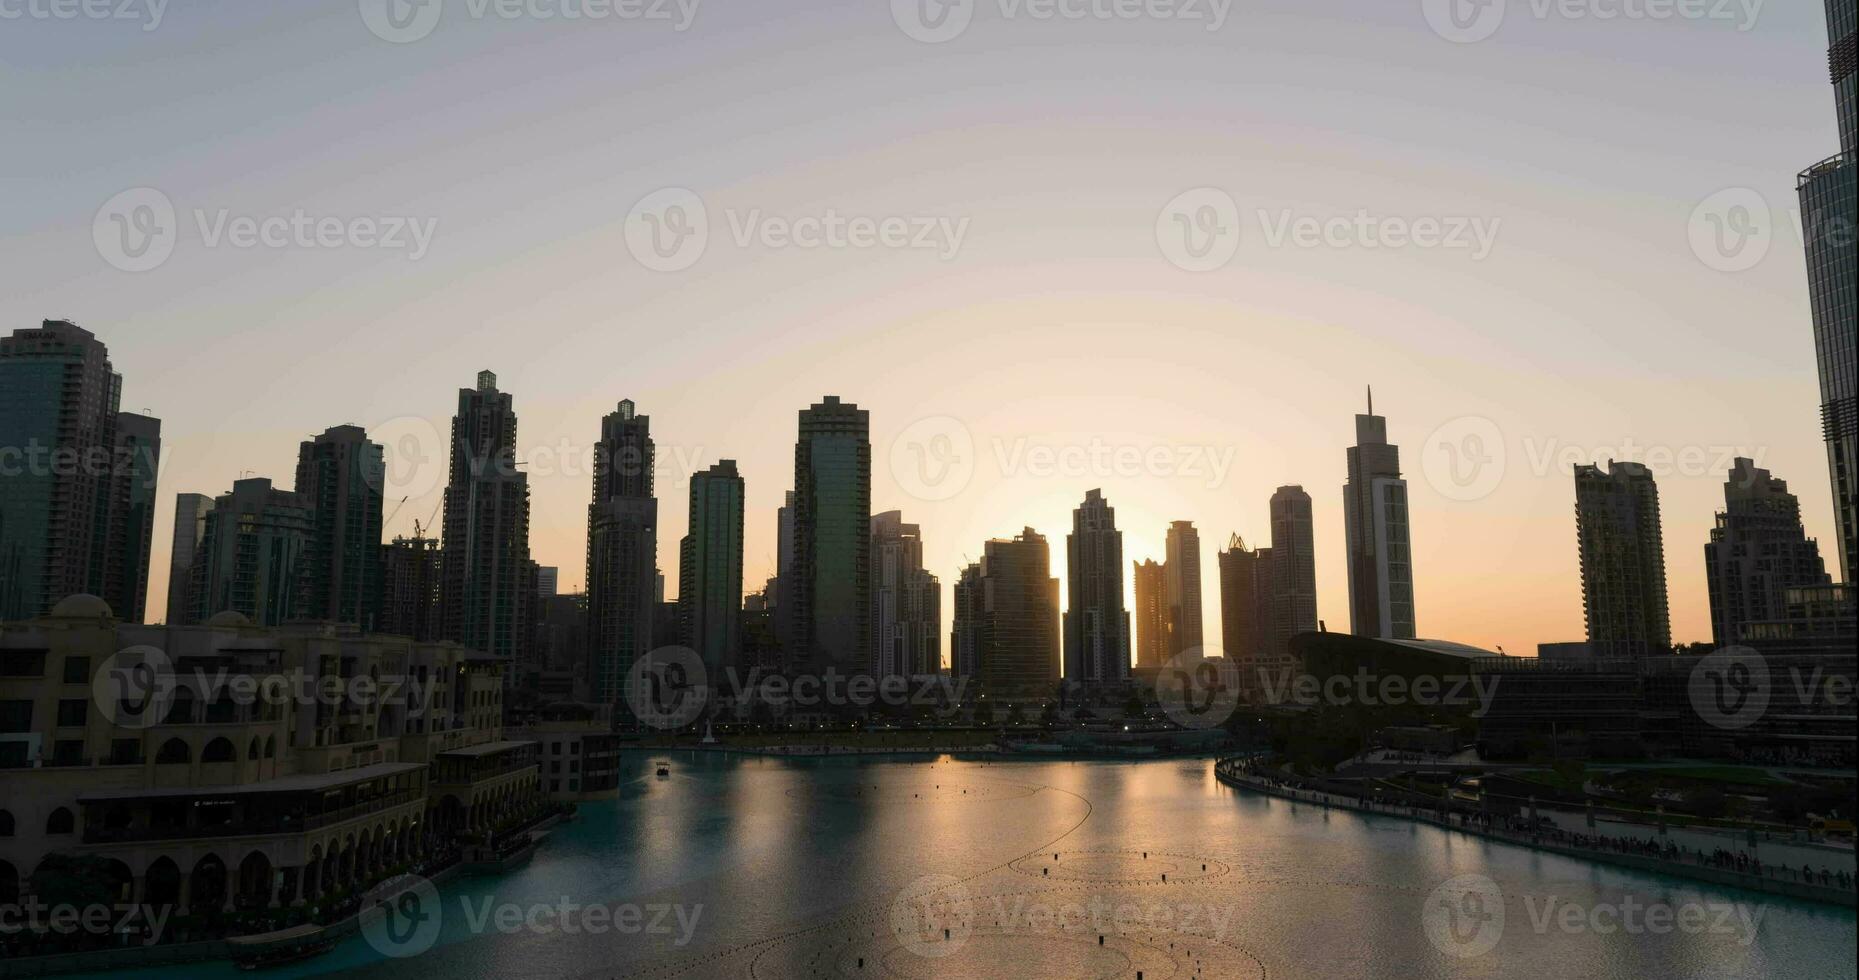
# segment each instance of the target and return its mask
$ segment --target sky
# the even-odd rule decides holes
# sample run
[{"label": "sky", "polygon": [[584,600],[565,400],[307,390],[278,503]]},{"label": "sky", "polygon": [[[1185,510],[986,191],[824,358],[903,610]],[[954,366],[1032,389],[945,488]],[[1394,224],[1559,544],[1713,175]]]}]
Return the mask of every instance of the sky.
[{"label": "sky", "polygon": [[1348,629],[1342,498],[1346,452],[1370,384],[1411,486],[1419,634],[1516,652],[1583,635],[1570,465],[1610,457],[1652,459],[1660,489],[1675,641],[1710,638],[1702,552],[1732,456],[1751,455],[1800,493],[1807,529],[1835,556],[1793,176],[1837,149],[1821,4],[1748,2],[1680,8],[1631,0],[1497,0],[1472,22],[1442,17],[1443,2],[939,0],[447,0],[261,4],[180,0],[80,7],[65,0],[0,0],[0,328],[68,317],[99,335],[124,379],[123,408],[161,417],[164,441],[150,611],[163,610],[174,493],[224,493],[243,474],[291,483],[298,443],[334,424],[362,424],[389,448],[388,535],[437,522],[446,428],[460,389],[488,368],[514,397],[532,488],[532,554],[571,590],[583,581],[592,440],[622,397],[650,416],[659,454],[660,562],[673,592],[691,470],[736,458],[747,485],[746,588],[773,574],[776,507],[790,486],[797,411],[831,393],[871,410],[874,511],[897,509],[923,529],[927,566],[948,586],[986,540],[1032,527],[1049,537],[1059,578],[1071,509],[1094,487],[1114,505],[1128,559],[1160,558],[1170,520],[1200,528],[1207,641],[1220,637],[1216,552],[1233,532],[1262,545],[1272,490],[1299,483],[1314,497],[1320,617]]}]

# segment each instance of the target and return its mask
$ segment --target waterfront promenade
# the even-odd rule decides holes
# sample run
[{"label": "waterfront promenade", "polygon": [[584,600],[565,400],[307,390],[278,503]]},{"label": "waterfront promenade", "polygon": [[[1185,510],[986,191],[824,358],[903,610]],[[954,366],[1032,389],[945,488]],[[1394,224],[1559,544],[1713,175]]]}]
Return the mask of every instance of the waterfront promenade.
[{"label": "waterfront promenade", "polygon": [[1744,851],[1725,849],[1708,851],[1675,843],[1659,827],[1647,826],[1645,839],[1631,840],[1576,833],[1537,820],[1472,813],[1442,805],[1423,807],[1375,797],[1355,796],[1308,788],[1290,781],[1283,773],[1262,769],[1255,758],[1226,758],[1216,764],[1216,776],[1223,784],[1292,800],[1366,813],[1396,816],[1508,843],[1582,859],[1855,908],[1855,880],[1850,871],[1766,863]]}]

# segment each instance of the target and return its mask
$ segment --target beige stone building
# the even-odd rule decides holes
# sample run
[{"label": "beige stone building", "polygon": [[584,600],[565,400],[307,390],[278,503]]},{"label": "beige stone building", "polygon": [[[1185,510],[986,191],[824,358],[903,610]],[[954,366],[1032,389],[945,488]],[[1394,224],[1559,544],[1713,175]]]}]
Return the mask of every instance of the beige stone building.
[{"label": "beige stone building", "polygon": [[168,903],[194,912],[287,906],[360,890],[395,868],[448,852],[458,844],[523,822],[545,802],[534,741],[507,739],[502,733],[503,663],[452,645],[361,633],[324,624],[257,629],[236,613],[222,613],[197,626],[159,627],[118,622],[101,599],[70,596],[40,620],[0,625],[0,903],[16,901],[47,854],[77,853],[104,857],[118,880],[120,901]]}]

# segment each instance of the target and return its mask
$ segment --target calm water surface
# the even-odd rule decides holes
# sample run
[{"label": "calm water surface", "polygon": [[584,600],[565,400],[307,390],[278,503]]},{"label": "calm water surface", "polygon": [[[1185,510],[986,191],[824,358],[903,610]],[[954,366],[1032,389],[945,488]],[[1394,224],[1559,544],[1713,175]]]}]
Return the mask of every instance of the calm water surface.
[{"label": "calm water surface", "polygon": [[[1209,760],[1132,763],[769,759],[685,753],[627,756],[620,799],[583,806],[578,821],[560,827],[529,865],[499,878],[453,878],[438,889],[439,913],[425,933],[397,922],[405,947],[354,938],[321,959],[265,972],[268,977],[739,977],[743,978],[1010,977],[1267,977],[1854,978],[1854,916],[1850,911],[1592,865],[1381,817],[1363,817],[1236,791],[1217,783]],[[179,978],[252,976],[216,963],[151,974]],[[424,952],[393,960],[376,947]],[[670,762],[669,778],[652,774],[658,760]]]}]

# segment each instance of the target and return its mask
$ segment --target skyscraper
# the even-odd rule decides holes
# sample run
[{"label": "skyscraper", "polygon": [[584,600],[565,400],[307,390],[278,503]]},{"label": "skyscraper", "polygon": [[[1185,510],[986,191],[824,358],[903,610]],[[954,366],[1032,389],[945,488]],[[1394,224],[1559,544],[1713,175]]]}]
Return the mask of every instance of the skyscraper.
[{"label": "skyscraper", "polygon": [[1825,0],[1830,42],[1829,59],[1841,144],[1841,152],[1801,172],[1798,183],[1802,226],[1807,230],[1805,246],[1821,395],[1823,434],[1827,444],[1842,580],[1850,583],[1859,563],[1859,401],[1855,401],[1859,370],[1859,250],[1853,231],[1859,227],[1859,90],[1855,50],[1859,43],[1859,3],[1854,0]]},{"label": "skyscraper", "polygon": [[887,511],[871,517],[871,627],[873,638],[872,670],[878,677],[917,676],[939,673],[941,665],[940,621],[940,589],[937,577],[923,568],[923,547],[919,525],[903,523],[899,511]]},{"label": "skyscraper", "polygon": [[1271,567],[1273,575],[1272,639],[1269,652],[1275,660],[1288,656],[1290,638],[1301,633],[1315,631],[1319,623],[1315,580],[1314,531],[1310,496],[1298,485],[1279,486],[1269,503],[1272,532]]},{"label": "skyscraper", "polygon": [[416,535],[411,538],[397,536],[382,548],[383,594],[377,628],[378,632],[409,637],[424,642],[439,639],[443,629],[441,610],[441,584],[444,572],[443,554],[439,541],[419,534],[416,520]]},{"label": "skyscraper", "polygon": [[689,498],[689,533],[681,540],[678,601],[681,644],[697,651],[711,676],[720,678],[724,670],[737,666],[740,652],[740,620],[743,592],[744,483],[733,460],[724,459],[692,477]]},{"label": "skyscraper", "polygon": [[1168,654],[1170,658],[1189,651],[1199,652],[1204,645],[1204,638],[1201,569],[1198,532],[1190,521],[1177,521],[1172,523],[1166,537],[1166,561],[1165,565],[1166,603],[1170,626]]},{"label": "skyscraper", "polygon": [[122,378],[113,371],[106,347],[89,332],[65,320],[45,320],[39,328],[20,329],[0,341],[0,448],[12,464],[0,483],[0,621],[37,617],[67,595],[86,592],[106,598],[118,618],[137,622],[143,618],[159,436],[159,420],[119,412]]},{"label": "skyscraper", "polygon": [[1584,464],[1575,468],[1577,530],[1588,641],[1596,658],[1638,657],[1670,651],[1670,627],[1658,493],[1652,473],[1642,464],[1610,461],[1606,468]]},{"label": "skyscraper", "polygon": [[1170,658],[1171,626],[1168,611],[1165,566],[1149,558],[1140,563],[1133,563],[1134,623],[1137,668],[1158,669]]},{"label": "skyscraper", "polygon": [[1257,681],[1257,669],[1262,666],[1272,637],[1273,585],[1270,549],[1248,549],[1243,539],[1235,534],[1230,538],[1228,548],[1218,554],[1224,651],[1237,667],[1242,685],[1250,686]]},{"label": "skyscraper", "polygon": [[[525,590],[532,588],[529,571],[529,491],[527,475],[517,469],[516,447],[517,423],[510,394],[499,392],[495,374],[482,370],[473,389],[459,389],[457,413],[453,419],[449,482],[445,490],[443,525],[444,571],[441,602],[447,638],[480,652],[514,660],[529,634]],[[514,670],[505,673],[506,682],[514,678]]]},{"label": "skyscraper", "polygon": [[306,567],[308,597],[304,617],[358,625],[369,631],[376,629],[382,592],[382,534],[385,467],[382,447],[368,439],[364,429],[342,424],[300,444],[295,491],[312,510],[314,527]]},{"label": "skyscraper", "polygon": [[1347,450],[1347,481],[1344,491],[1344,514],[1348,553],[1347,562],[1351,607],[1351,632],[1356,635],[1389,639],[1415,639],[1416,632],[1407,486],[1400,474],[1399,448],[1386,442],[1386,419],[1373,413],[1371,391],[1366,414],[1355,416],[1356,444]]},{"label": "skyscraper", "polygon": [[656,612],[662,588],[657,569],[656,536],[657,511],[654,490],[655,447],[650,434],[650,416],[638,415],[633,401],[624,400],[603,419],[600,440],[596,447],[593,497],[589,511],[587,591],[588,598],[589,688],[597,704],[620,704],[626,699],[625,681],[637,658],[653,649]]},{"label": "skyscraper", "polygon": [[787,661],[799,672],[817,674],[831,668],[844,675],[865,670],[869,654],[870,520],[870,454],[868,413],[831,395],[800,413],[795,458],[791,583],[784,577],[780,602],[792,638]]},{"label": "skyscraper", "polygon": [[1737,458],[1724,485],[1725,509],[1719,513],[1704,550],[1714,642],[1719,648],[1741,642],[1747,624],[1784,619],[1787,613],[1786,593],[1790,588],[1831,584],[1816,542],[1805,535],[1797,499],[1784,481],[1773,478],[1768,470],[1757,468],[1751,459]]},{"label": "skyscraper", "polygon": [[160,420],[139,414],[119,412],[115,417],[114,450],[107,488],[107,529],[102,540],[102,553],[96,561],[102,570],[102,588],[97,594],[106,600],[119,619],[139,623],[146,621],[148,570],[153,537],[160,440]]},{"label": "skyscraper", "polygon": [[1046,539],[1029,527],[1013,539],[994,539],[985,543],[983,560],[965,570],[957,587],[955,627],[952,634],[957,656],[957,676],[976,682],[982,692],[997,696],[1052,697],[1059,679],[1060,641],[1058,581],[1050,576],[1050,555]]},{"label": "skyscraper", "polygon": [[223,611],[237,612],[258,626],[276,626],[306,615],[308,562],[314,533],[313,512],[307,500],[295,493],[274,489],[270,479],[254,478],[235,481],[232,491],[218,497],[205,518],[205,528],[195,564],[190,600],[192,622],[202,622]]},{"label": "skyscraper", "polygon": [[205,529],[205,519],[214,506],[213,498],[203,494],[182,493],[177,495],[171,549],[166,620],[167,625],[187,625],[195,622],[188,598],[194,567]]},{"label": "skyscraper", "polygon": [[559,566],[537,566],[537,592],[538,596],[545,599],[559,595]]},{"label": "skyscraper", "polygon": [[973,562],[961,569],[952,587],[952,621],[950,651],[952,677],[966,683],[975,683],[979,681],[984,593],[981,562]]},{"label": "skyscraper", "polygon": [[1073,531],[1067,536],[1068,602],[1064,617],[1065,680],[1081,684],[1116,683],[1127,679],[1130,671],[1130,616],[1124,605],[1122,533],[1115,527],[1115,512],[1098,489],[1091,489],[1073,513]]}]

